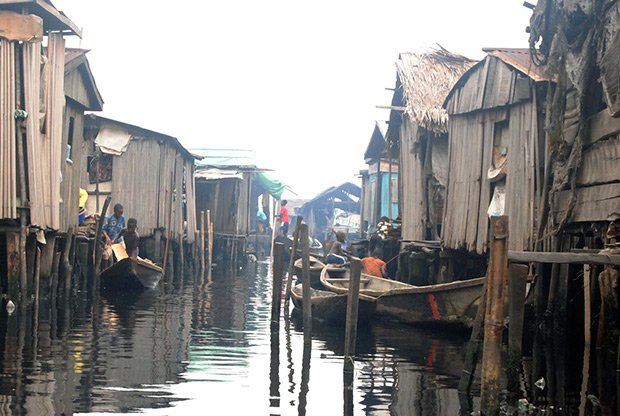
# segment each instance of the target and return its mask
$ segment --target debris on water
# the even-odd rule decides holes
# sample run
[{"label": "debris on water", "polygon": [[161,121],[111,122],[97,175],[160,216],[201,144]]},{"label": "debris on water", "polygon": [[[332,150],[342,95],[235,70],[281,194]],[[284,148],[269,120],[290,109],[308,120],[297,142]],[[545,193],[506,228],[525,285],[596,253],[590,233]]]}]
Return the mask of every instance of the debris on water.
[{"label": "debris on water", "polygon": [[518,400],[518,410],[520,414],[528,414],[528,413],[533,411],[534,410],[534,406],[529,403],[527,399],[523,398]]},{"label": "debris on water", "polygon": [[541,377],[539,380],[534,383],[535,386],[541,390],[544,390],[546,386],[546,383],[544,377]]},{"label": "debris on water", "polygon": [[9,299],[6,305],[6,310],[8,314],[8,315],[12,315],[16,308],[16,305],[10,300]]},{"label": "debris on water", "polygon": [[249,254],[248,257],[248,261],[252,263],[256,262],[257,261],[257,257],[253,254]]}]

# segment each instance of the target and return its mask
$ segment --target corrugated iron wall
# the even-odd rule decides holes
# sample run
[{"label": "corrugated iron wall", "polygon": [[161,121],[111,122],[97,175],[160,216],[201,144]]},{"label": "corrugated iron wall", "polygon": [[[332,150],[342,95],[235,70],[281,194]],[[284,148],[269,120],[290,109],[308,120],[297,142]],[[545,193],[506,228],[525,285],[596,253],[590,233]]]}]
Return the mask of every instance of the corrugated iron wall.
[{"label": "corrugated iron wall", "polygon": [[17,182],[16,169],[16,138],[14,112],[16,108],[15,71],[16,56],[14,43],[0,38],[0,177],[0,219],[17,219],[17,195],[16,186]]}]

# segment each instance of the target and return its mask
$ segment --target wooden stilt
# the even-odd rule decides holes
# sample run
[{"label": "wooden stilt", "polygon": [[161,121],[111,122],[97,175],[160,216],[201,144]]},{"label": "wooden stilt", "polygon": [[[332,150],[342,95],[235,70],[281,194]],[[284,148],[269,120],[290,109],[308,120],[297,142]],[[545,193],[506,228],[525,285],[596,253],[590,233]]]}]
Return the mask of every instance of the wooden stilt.
[{"label": "wooden stilt", "polygon": [[[484,331],[483,330],[486,308],[487,286],[485,282],[480,300],[467,349],[465,360],[458,388],[459,393],[466,396],[470,395],[476,369],[481,356]],[[487,270],[487,280],[489,275]]]},{"label": "wooden stilt", "polygon": [[508,401],[512,406],[516,405],[518,400],[524,396],[521,379],[523,381],[522,350],[525,297],[529,266],[520,264],[511,264],[509,267],[509,353],[507,370],[508,382]]},{"label": "wooden stilt", "polygon": [[272,275],[273,279],[272,290],[272,299],[271,322],[272,330],[279,328],[279,320],[281,308],[282,290],[282,283],[284,260],[284,245],[281,243],[276,243],[274,249],[274,253],[272,265]]},{"label": "wooden stilt", "polygon": [[288,311],[292,287],[293,274],[294,270],[294,265],[297,252],[299,236],[303,217],[297,215],[295,228],[294,230],[288,270],[288,275],[286,288],[285,299],[285,307],[284,305],[285,313]]},{"label": "wooden stilt", "polygon": [[301,224],[300,235],[302,250],[302,281],[303,303],[303,317],[304,339],[304,344],[311,344],[311,331],[312,321],[311,298],[311,286],[309,256],[309,249],[308,226],[307,224]]},{"label": "wooden stilt", "polygon": [[200,256],[201,264],[201,273],[204,278],[206,269],[205,246],[205,212],[201,210],[200,215],[200,244],[201,252]]},{"label": "wooden stilt", "polygon": [[209,211],[206,212],[208,213],[207,217],[209,220],[208,225],[209,223],[208,246],[208,255],[207,272],[208,282],[212,282],[212,264],[213,254],[214,238],[213,234],[214,226],[212,222],[210,222],[210,218]]},{"label": "wooden stilt", "polygon": [[71,278],[73,274],[73,265],[70,260],[70,255],[72,247],[73,239],[73,227],[71,226],[68,230],[65,239],[65,244],[62,253],[61,260],[61,274],[64,279],[64,287],[67,291],[64,293],[68,293],[68,287],[70,287]]},{"label": "wooden stilt", "polygon": [[20,260],[21,256],[19,251],[20,249],[20,241],[21,237],[20,233],[14,232],[6,232],[6,248],[7,270],[8,292],[10,299],[15,300],[20,299],[20,290],[19,286],[20,278],[20,268],[21,270]]},{"label": "wooden stilt", "polygon": [[555,377],[556,384],[555,393],[555,402],[558,411],[565,411],[565,401],[566,393],[565,389],[566,377],[565,371],[566,361],[566,341],[567,337],[566,324],[567,300],[568,290],[569,264],[560,264],[559,269],[558,284],[557,288],[556,301],[554,307],[553,318],[554,322],[553,327],[553,349],[555,353],[553,357],[555,361],[554,365],[556,374]]},{"label": "wooden stilt", "polygon": [[579,416],[585,416],[586,412],[586,404],[589,385],[590,362],[591,342],[591,307],[590,284],[591,272],[590,265],[586,264],[583,267],[584,315],[584,347],[582,373],[582,382],[580,394]]},{"label": "wooden stilt", "polygon": [[350,265],[351,272],[350,276],[347,302],[345,334],[344,357],[344,372],[348,372],[352,373],[354,369],[354,363],[353,358],[355,354],[357,337],[357,328],[360,284],[361,272],[361,261],[357,258],[351,258]]},{"label": "wooden stilt", "polygon": [[487,415],[499,415],[500,405],[499,395],[500,389],[501,359],[501,337],[503,328],[504,308],[506,298],[507,264],[508,216],[492,217],[491,222],[490,271],[487,281],[487,304],[485,317],[481,389],[481,413]]}]

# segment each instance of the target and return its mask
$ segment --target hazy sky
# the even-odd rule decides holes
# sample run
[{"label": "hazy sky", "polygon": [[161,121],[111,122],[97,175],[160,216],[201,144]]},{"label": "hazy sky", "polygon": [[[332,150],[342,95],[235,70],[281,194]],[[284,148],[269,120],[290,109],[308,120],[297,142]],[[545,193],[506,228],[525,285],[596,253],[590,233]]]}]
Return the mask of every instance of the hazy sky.
[{"label": "hazy sky", "polygon": [[523,47],[527,45],[526,29],[531,12],[522,6],[523,0],[408,0],[355,1],[341,0],[298,1],[294,0],[175,0],[54,0],[54,4],[83,29],[83,40],[73,39],[68,45],[92,49],[88,55],[95,78],[105,102],[103,115],[175,136],[187,147],[238,148],[257,149],[259,166],[276,170],[274,175],[288,183],[300,196],[309,197],[332,185],[356,180],[356,173],[364,167],[363,154],[376,120],[385,120],[389,114],[375,105],[388,105],[392,95],[384,89],[395,84],[395,61],[400,51],[420,52],[439,43],[450,51],[481,59],[483,47]]}]

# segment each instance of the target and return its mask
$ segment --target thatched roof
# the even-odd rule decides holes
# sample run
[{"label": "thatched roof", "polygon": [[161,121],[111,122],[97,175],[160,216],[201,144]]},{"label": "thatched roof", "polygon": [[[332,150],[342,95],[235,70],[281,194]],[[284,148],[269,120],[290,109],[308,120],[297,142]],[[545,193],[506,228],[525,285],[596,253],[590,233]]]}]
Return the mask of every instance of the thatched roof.
[{"label": "thatched roof", "polygon": [[477,62],[460,55],[453,54],[440,47],[424,54],[401,53],[396,64],[398,76],[403,89],[405,105],[405,113],[420,126],[436,133],[442,133],[447,132],[448,114],[442,107],[446,97],[454,85],[465,72]]}]

